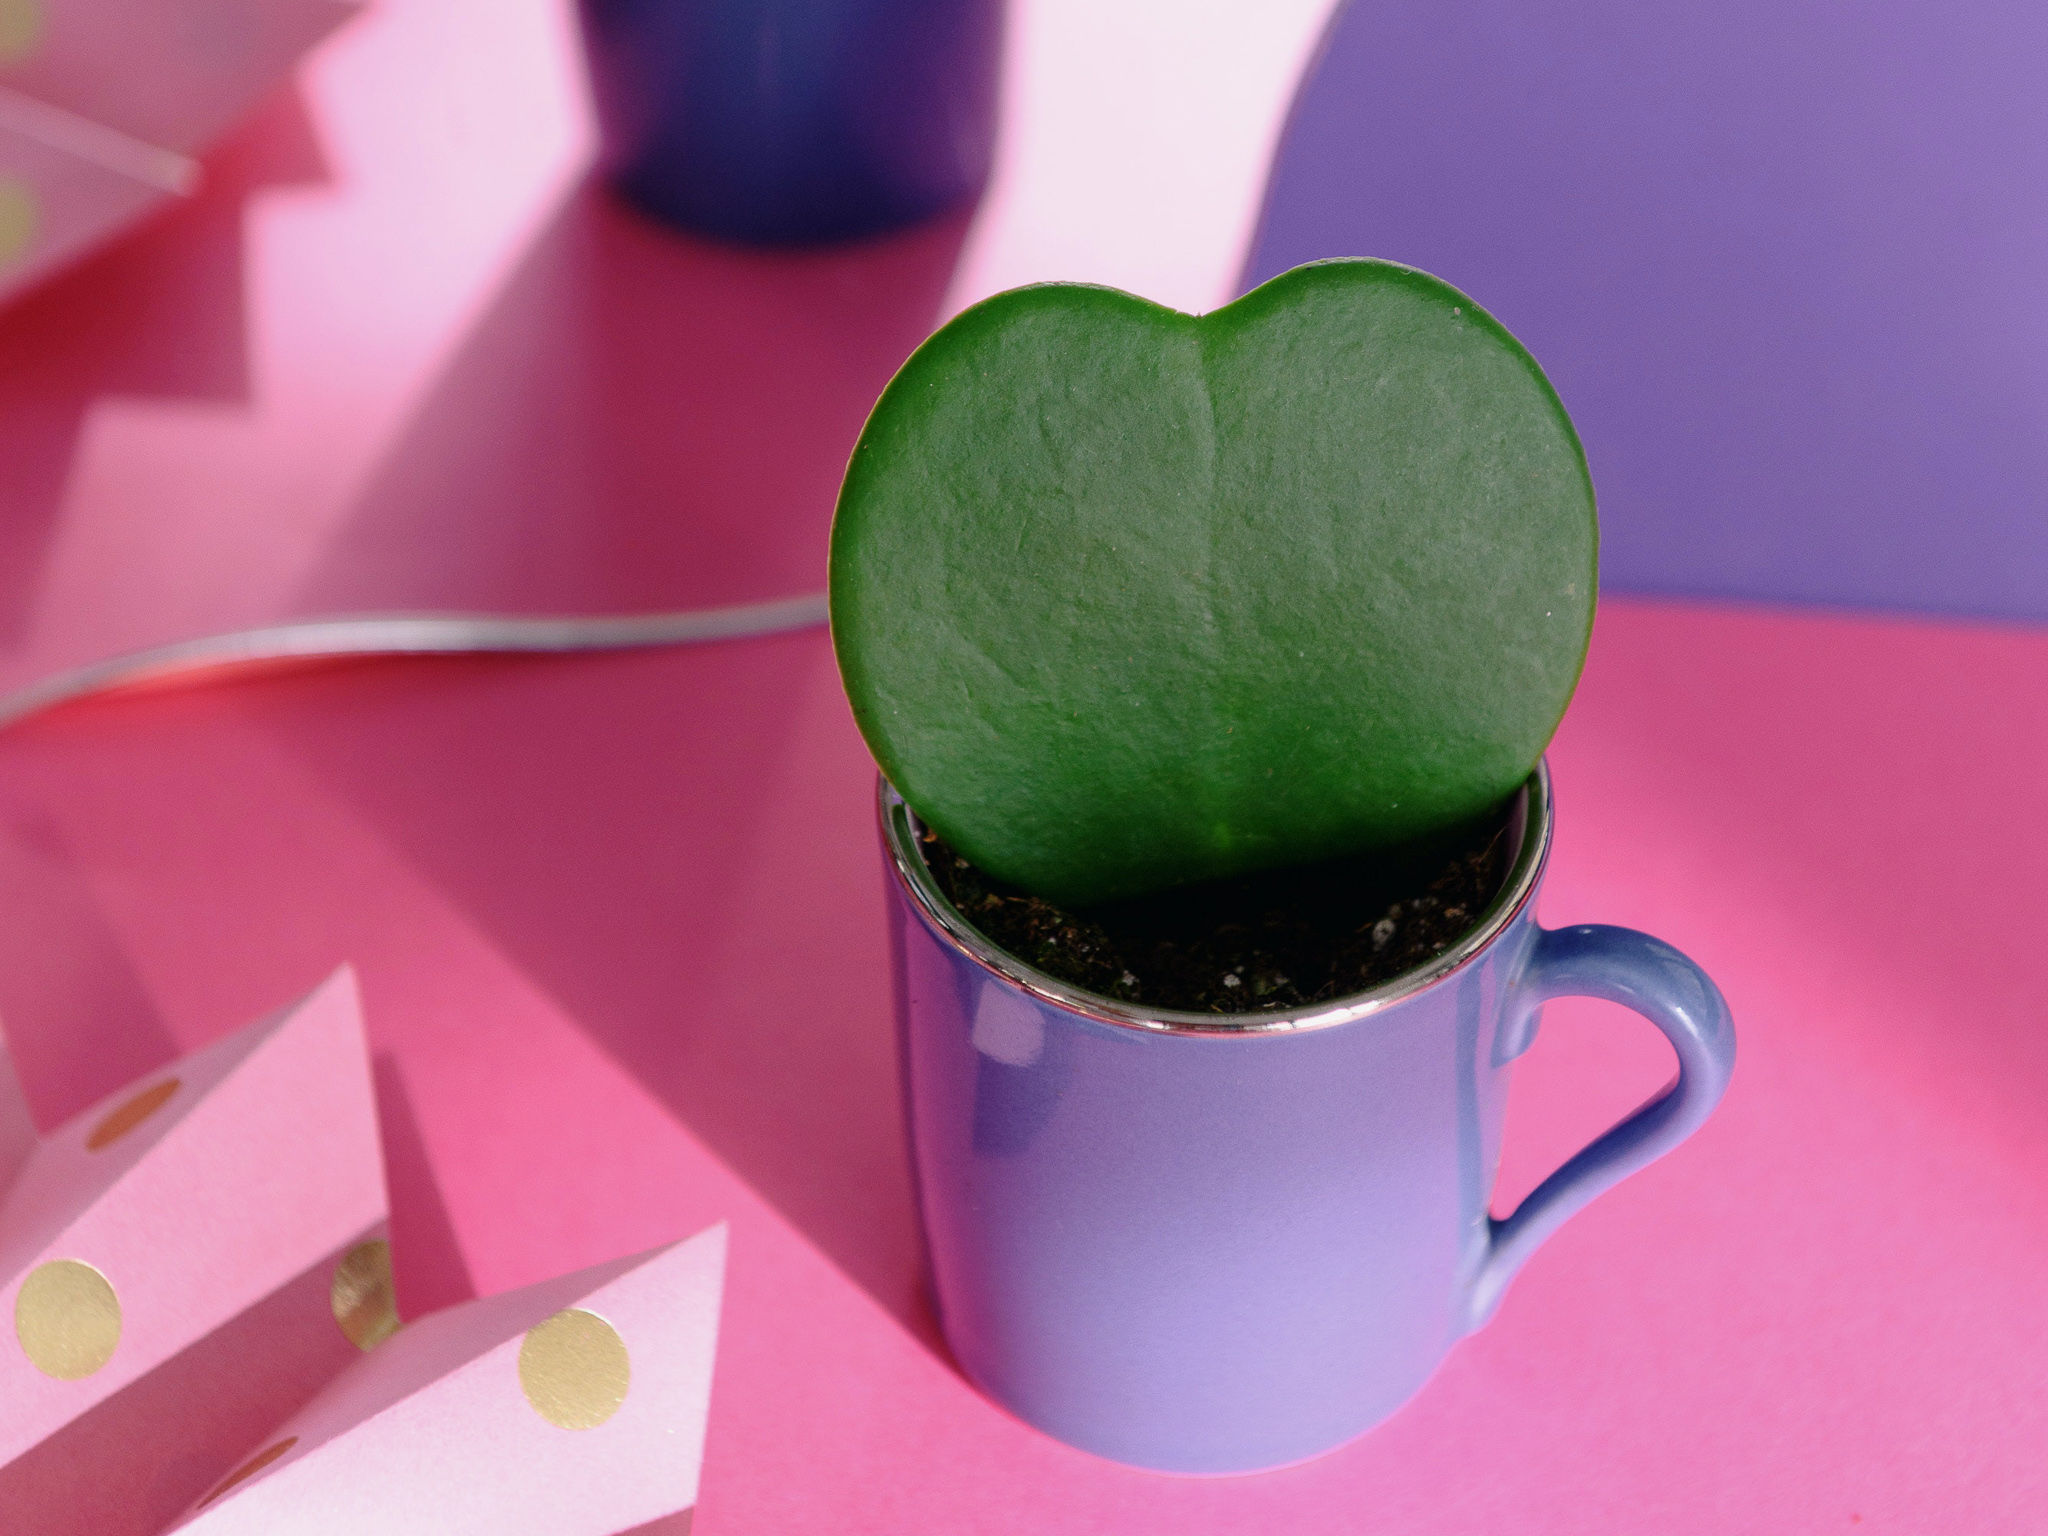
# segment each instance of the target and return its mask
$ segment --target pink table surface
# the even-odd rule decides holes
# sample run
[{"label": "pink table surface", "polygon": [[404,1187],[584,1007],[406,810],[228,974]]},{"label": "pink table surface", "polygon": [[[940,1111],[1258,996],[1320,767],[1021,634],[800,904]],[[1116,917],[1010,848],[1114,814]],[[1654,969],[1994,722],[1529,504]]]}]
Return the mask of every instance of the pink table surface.
[{"label": "pink table surface", "polygon": [[[2038,1531],[2047,1527],[2048,1034],[2042,1028],[2040,764],[2048,757],[2048,634],[1612,602],[1555,755],[1561,824],[1544,918],[1628,922],[1680,943],[1720,979],[1738,1015],[1742,1057],[1725,1106],[1694,1142],[1592,1206],[1533,1260],[1492,1327],[1463,1346],[1409,1410],[1365,1440],[1304,1468],[1232,1481],[1171,1480],[1095,1462],[1015,1423],[973,1394],[945,1361],[917,1292],[915,1240],[896,1111],[870,771],[818,633],[607,657],[344,664],[75,705],[0,738],[0,1002],[43,1121],[305,990],[345,958],[361,969],[388,1145],[402,1301],[409,1312],[637,1250],[730,1217],[731,1268],[698,1532],[1119,1532]],[[1667,1056],[1646,1025],[1593,1004],[1554,1007],[1513,1092],[1505,1198],[1662,1080]]]},{"label": "pink table surface", "polygon": [[570,0],[372,0],[210,156],[201,193],[0,313],[0,716],[32,686],[172,644],[341,616],[419,613],[610,617],[781,600],[817,590],[826,528],[844,464],[869,409],[894,370],[946,311],[1015,283],[1055,279],[1110,282],[1185,308],[1211,308],[1233,294],[1286,108],[1334,0],[1015,0],[996,171],[984,202],[920,229],[826,250],[752,252],[685,236],[638,216],[586,179],[594,143]]}]

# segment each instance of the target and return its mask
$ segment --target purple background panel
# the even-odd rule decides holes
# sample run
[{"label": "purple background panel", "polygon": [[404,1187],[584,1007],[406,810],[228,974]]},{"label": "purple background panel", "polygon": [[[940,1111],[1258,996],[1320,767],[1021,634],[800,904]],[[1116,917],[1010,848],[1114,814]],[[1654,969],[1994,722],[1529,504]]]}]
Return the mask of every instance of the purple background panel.
[{"label": "purple background panel", "polygon": [[1312,258],[1368,254],[1424,267],[1465,289],[1517,332],[1548,369],[1582,431],[1602,503],[1605,582],[1614,589],[2048,619],[2048,9],[2035,0],[1735,1],[1700,8],[1607,0],[1358,0],[1339,19],[1294,111],[1246,285]]}]

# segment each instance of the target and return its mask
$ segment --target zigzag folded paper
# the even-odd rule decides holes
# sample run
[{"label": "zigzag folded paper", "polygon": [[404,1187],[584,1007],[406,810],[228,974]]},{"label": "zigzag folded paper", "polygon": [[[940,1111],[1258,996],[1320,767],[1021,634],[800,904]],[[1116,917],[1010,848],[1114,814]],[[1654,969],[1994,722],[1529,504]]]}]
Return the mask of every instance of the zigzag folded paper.
[{"label": "zigzag folded paper", "polygon": [[726,1228],[721,1224],[685,1242],[433,1314],[354,1363],[290,1421],[272,1432],[174,1528],[191,1536],[644,1536],[684,1536],[696,1500],[723,1283]]},{"label": "zigzag folded paper", "polygon": [[354,977],[344,969],[302,1002],[140,1081],[40,1141],[0,1048],[0,1324],[0,1528],[43,1536],[152,1536],[216,1481],[254,1437],[290,1414],[397,1326],[385,1232],[386,1198],[376,1112]]},{"label": "zigzag folded paper", "polygon": [[198,155],[283,78],[297,59],[356,9],[338,0],[0,0],[0,301],[132,222],[152,206],[195,189]]},{"label": "zigzag folded paper", "polygon": [[395,1307],[377,1119],[354,977],[345,968],[304,1001],[127,1088],[40,1139],[0,1041],[0,1305],[13,1320],[13,1348],[0,1342],[0,1531],[52,1536],[154,1536],[172,1526],[209,1536],[386,1536],[684,1536],[696,1500],[723,1283],[726,1229],[430,1316],[401,1330]]}]

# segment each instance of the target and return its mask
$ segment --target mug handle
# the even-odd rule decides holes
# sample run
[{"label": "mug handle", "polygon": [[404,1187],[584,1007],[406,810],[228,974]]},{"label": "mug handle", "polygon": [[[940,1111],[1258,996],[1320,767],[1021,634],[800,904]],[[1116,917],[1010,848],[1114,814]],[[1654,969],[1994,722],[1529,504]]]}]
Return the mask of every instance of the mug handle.
[{"label": "mug handle", "polygon": [[1488,1220],[1488,1243],[1471,1291],[1471,1328],[1480,1327],[1492,1317],[1510,1280],[1539,1246],[1571,1216],[1598,1195],[1679,1145],[1703,1124],[1723,1096],[1734,1065],[1736,1045],[1731,1016],[1722,995],[1705,972],[1675,948],[1649,935],[1615,926],[1582,925],[1538,932],[1533,951],[1516,987],[1509,1014],[1516,1034],[1509,1055],[1528,1048],[1541,1003],[1562,996],[1583,996],[1621,1003],[1656,1025],[1671,1043],[1678,1057],[1678,1075],[1658,1095],[1597,1138],[1545,1178],[1505,1219]]}]

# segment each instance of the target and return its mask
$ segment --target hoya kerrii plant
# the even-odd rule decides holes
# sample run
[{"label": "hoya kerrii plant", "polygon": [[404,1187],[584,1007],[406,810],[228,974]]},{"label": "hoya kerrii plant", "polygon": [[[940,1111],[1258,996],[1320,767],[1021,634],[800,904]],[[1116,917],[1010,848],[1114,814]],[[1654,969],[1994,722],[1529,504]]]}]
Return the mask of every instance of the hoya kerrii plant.
[{"label": "hoya kerrii plant", "polygon": [[[1534,359],[1499,322],[1441,279],[1388,262],[1343,259],[1296,268],[1214,313],[1193,317],[1105,287],[1053,284],[1007,291],[961,314],[918,349],[882,395],[850,459],[831,539],[831,629],[852,712],[883,772],[929,830],[930,862],[969,919],[1032,963],[1124,999],[1230,1011],[1299,1004],[1378,980],[1401,921],[1435,911],[1434,949],[1453,941],[1500,872],[1500,817],[1551,741],[1581,673],[1596,601],[1597,521],[1585,456],[1565,409]],[[1193,956],[1220,974],[1154,980]]]}]

